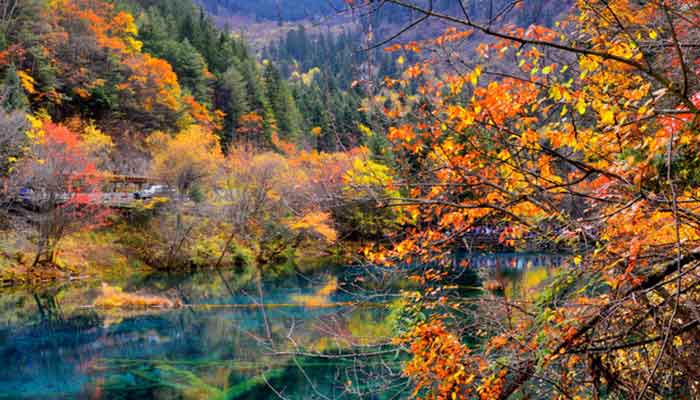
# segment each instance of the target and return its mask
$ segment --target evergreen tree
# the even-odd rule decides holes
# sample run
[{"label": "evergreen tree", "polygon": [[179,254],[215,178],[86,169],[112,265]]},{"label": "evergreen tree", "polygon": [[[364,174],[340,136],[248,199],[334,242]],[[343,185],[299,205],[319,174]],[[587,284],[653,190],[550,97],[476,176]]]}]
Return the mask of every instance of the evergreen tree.
[{"label": "evergreen tree", "polygon": [[295,103],[290,90],[286,82],[281,77],[280,73],[272,63],[268,62],[265,67],[264,75],[264,79],[267,97],[278,125],[280,132],[284,137],[289,138],[296,137],[299,133],[301,122],[301,117]]},{"label": "evergreen tree", "polygon": [[10,65],[6,72],[1,93],[2,97],[2,106],[6,111],[21,110],[25,110],[29,107],[29,102],[21,83],[15,65]]},{"label": "evergreen tree", "polygon": [[267,100],[265,96],[265,90],[257,63],[252,58],[242,62],[242,74],[245,82],[249,105],[253,110],[260,111],[264,109],[267,104]]},{"label": "evergreen tree", "polygon": [[183,87],[187,88],[192,95],[199,101],[204,103],[208,103],[209,93],[207,73],[207,64],[203,56],[199,53],[195,47],[191,45],[188,39],[184,39],[181,43],[173,40],[166,40],[155,45],[152,54],[169,62],[178,76],[178,80]]},{"label": "evergreen tree", "polygon": [[224,130],[224,138],[227,142],[235,137],[234,133],[241,116],[250,111],[250,107],[248,101],[246,83],[244,78],[234,64],[220,77],[219,84],[218,105],[226,114]]}]

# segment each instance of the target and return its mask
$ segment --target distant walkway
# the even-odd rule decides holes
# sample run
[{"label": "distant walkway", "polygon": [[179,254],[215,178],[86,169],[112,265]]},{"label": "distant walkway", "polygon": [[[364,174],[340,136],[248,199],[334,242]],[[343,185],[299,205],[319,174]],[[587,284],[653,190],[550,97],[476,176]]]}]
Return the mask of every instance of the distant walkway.
[{"label": "distant walkway", "polygon": [[[73,199],[82,204],[86,204],[101,205],[112,208],[134,208],[138,203],[147,202],[154,196],[150,196],[146,198],[137,195],[146,184],[157,184],[161,181],[153,177],[130,175],[102,174],[95,174],[93,175],[82,175],[75,179],[98,179],[102,184],[103,188],[106,186],[111,186],[112,191],[84,193],[61,193],[58,197],[57,204],[65,204]],[[41,202],[41,195],[35,193],[30,189],[25,193],[20,193],[20,201],[26,206],[30,206],[35,205]],[[137,185],[138,191],[119,190],[120,185],[124,189],[124,185]]]}]

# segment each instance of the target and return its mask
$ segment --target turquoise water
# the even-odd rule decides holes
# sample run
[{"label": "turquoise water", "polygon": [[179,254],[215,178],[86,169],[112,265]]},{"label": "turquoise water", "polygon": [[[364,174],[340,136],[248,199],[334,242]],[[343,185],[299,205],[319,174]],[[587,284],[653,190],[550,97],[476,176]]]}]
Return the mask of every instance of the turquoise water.
[{"label": "turquoise water", "polygon": [[210,271],[187,276],[152,275],[121,283],[125,291],[152,293],[180,299],[191,306],[166,311],[130,312],[98,310],[90,306],[101,291],[100,282],[84,282],[32,291],[3,292],[0,296],[0,359],[6,367],[0,369],[0,399],[144,399],[277,398],[274,389],[288,398],[314,398],[321,394],[345,393],[350,369],[357,380],[366,379],[373,369],[371,357],[359,369],[352,366],[352,359],[319,359],[292,354],[304,352],[330,354],[360,346],[368,351],[380,349],[389,339],[389,329],[383,323],[392,295],[377,297],[370,301],[344,289],[351,286],[354,279],[326,274],[313,277],[295,277],[261,286],[237,284],[233,273],[220,275]]},{"label": "turquoise water", "polygon": [[[91,306],[102,290],[99,282],[82,282],[32,290],[0,291],[0,399],[291,399],[354,398],[373,399],[405,398],[411,393],[406,381],[400,374],[401,357],[388,347],[392,330],[391,314],[398,287],[402,285],[391,271],[375,271],[370,275],[347,271],[310,277],[298,276],[262,285],[246,284],[233,272],[221,274],[210,271],[187,275],[147,275],[120,282],[109,282],[129,292],[145,292],[179,299],[188,306],[177,309],[140,312],[104,311]],[[486,277],[505,281],[506,292],[527,293],[532,283],[541,284],[556,266],[559,260],[541,256],[494,255],[473,257],[472,266],[486,271]],[[470,285],[479,283],[473,275],[461,278]],[[357,357],[340,357],[347,353],[357,353]]]}]

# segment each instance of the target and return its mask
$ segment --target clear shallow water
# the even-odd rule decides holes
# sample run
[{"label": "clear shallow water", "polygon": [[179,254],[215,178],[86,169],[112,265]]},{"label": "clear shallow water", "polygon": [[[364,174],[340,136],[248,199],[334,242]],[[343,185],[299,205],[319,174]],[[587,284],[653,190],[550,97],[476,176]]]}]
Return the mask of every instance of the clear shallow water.
[{"label": "clear shallow water", "polygon": [[[180,299],[191,307],[165,311],[129,312],[98,310],[90,306],[100,291],[100,282],[83,282],[31,291],[0,291],[0,399],[279,399],[275,391],[291,399],[337,398],[354,399],[356,390],[367,392],[379,387],[391,389],[381,394],[365,395],[363,399],[381,399],[410,394],[399,377],[400,357],[389,353],[363,359],[361,366],[351,360],[334,357],[338,350],[381,351],[391,335],[391,290],[380,296],[362,297],[351,274],[291,278],[258,287],[241,283],[232,272],[220,275],[210,271],[189,275],[155,275],[135,277],[125,282],[111,282],[129,292],[142,291]],[[562,260],[550,257],[521,255],[473,256],[471,266],[487,270],[486,274],[505,283],[506,292],[525,294],[544,281]],[[392,286],[389,275],[360,278],[362,285]],[[292,353],[319,352],[327,354],[327,358],[316,358]],[[397,374],[394,380],[380,380],[391,373]],[[477,284],[473,276],[464,279]]]}]

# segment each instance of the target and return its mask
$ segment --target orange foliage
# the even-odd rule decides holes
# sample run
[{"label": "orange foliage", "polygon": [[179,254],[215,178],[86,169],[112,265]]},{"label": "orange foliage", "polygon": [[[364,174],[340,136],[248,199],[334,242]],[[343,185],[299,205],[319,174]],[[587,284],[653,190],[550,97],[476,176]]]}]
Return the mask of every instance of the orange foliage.
[{"label": "orange foliage", "polygon": [[472,399],[478,391],[495,397],[487,397],[481,396],[482,399],[492,399],[498,397],[498,389],[491,383],[486,387],[481,387],[476,379],[476,373],[483,364],[476,358],[472,357],[470,350],[460,342],[459,338],[447,330],[441,320],[434,321],[416,326],[413,331],[400,340],[410,342],[410,351],[412,358],[405,368],[405,373],[415,380],[414,397],[422,392],[421,398],[428,400],[453,399]]},{"label": "orange foliage", "polygon": [[260,144],[262,143],[263,125],[263,117],[255,112],[252,112],[241,115],[239,119],[237,131],[243,137],[246,142]]},{"label": "orange foliage", "polygon": [[[692,309],[700,297],[695,278],[677,274],[677,269],[695,270],[700,259],[699,191],[700,95],[700,55],[684,46],[698,44],[700,9],[696,2],[579,1],[574,15],[553,27],[503,27],[495,38],[491,24],[462,20],[463,31],[452,28],[425,46],[458,57],[449,44],[476,31],[493,37],[477,46],[477,58],[459,60],[466,68],[453,73],[435,58],[436,68],[422,62],[408,69],[403,78],[414,80],[421,98],[413,106],[394,100],[384,113],[393,122],[388,134],[404,170],[400,180],[408,197],[395,202],[414,217],[414,224],[393,237],[394,246],[366,252],[374,261],[389,264],[410,259],[451,266],[450,252],[461,245],[462,238],[479,226],[497,226],[501,242],[518,247],[525,238],[563,245],[584,253],[576,257],[538,306],[520,302],[516,309],[490,304],[479,309],[481,313],[494,313],[488,325],[493,338],[480,355],[490,368],[475,373],[480,384],[489,386],[478,393],[485,398],[499,398],[501,385],[507,398],[537,374],[555,383],[551,388],[564,398],[589,397],[606,381],[617,380],[613,389],[633,398],[662,397],[675,393],[699,394],[694,385],[674,383],[679,376],[694,382],[694,356],[700,347],[680,338],[694,318]],[[464,360],[465,349],[440,327],[418,326],[412,360],[406,370],[420,388],[430,388],[428,398],[451,398],[448,374]],[[586,354],[594,367],[568,370],[567,365],[579,365],[579,354]],[[670,351],[670,337],[676,334],[683,346]],[[405,86],[403,82],[389,81],[392,91]],[[465,384],[456,390],[456,397],[471,389]],[[619,351],[605,350],[626,343]],[[597,356],[586,351],[595,347]]]},{"label": "orange foliage", "polygon": [[168,62],[164,60],[153,57],[147,54],[128,57],[124,62],[125,66],[130,70],[131,74],[126,82],[117,87],[124,91],[131,97],[135,98],[140,105],[147,111],[151,111],[157,106],[162,106],[172,110],[177,110],[180,105],[180,87],[178,83],[177,76]]},{"label": "orange foliage", "polygon": [[[141,52],[142,44],[138,39],[138,29],[133,15],[123,11],[118,11],[112,2],[101,0],[61,0],[50,2],[37,17],[42,28],[37,34],[36,49],[30,54],[40,54],[43,60],[47,60],[60,78],[57,83],[43,82],[35,87],[36,71],[29,69],[22,72],[22,82],[34,99],[59,104],[67,99],[89,99],[97,89],[110,85],[125,97],[121,104],[136,114],[144,111],[154,114],[154,119],[163,118],[158,113],[167,114],[166,119],[172,126],[184,110],[191,117],[191,121],[205,125],[211,129],[219,129],[221,118],[190,98],[183,99],[177,76],[168,62]],[[10,47],[0,54],[0,62],[34,65],[33,60],[27,60],[27,52],[20,48]]]}]

